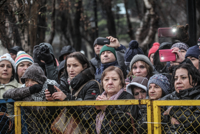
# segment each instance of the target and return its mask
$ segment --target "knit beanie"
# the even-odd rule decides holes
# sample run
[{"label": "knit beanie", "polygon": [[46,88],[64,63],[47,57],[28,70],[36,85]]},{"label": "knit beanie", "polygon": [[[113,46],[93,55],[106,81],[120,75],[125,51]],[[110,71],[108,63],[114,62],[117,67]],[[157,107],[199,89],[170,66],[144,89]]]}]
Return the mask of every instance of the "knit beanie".
[{"label": "knit beanie", "polygon": [[148,82],[148,87],[147,87],[149,91],[149,85],[153,83],[154,84],[158,85],[162,90],[165,94],[166,95],[170,93],[170,83],[167,77],[161,74],[156,74],[151,77],[150,78]]},{"label": "knit beanie", "polygon": [[178,42],[178,43],[173,44],[171,48],[171,49],[175,47],[178,47],[179,49],[183,49],[187,51],[188,49],[188,45],[182,42]]},{"label": "knit beanie", "polygon": [[138,47],[139,45],[137,41],[133,40],[131,40],[129,44],[129,47],[126,51],[124,56],[125,62],[126,65],[130,63],[131,59],[137,54],[144,54],[141,48]]},{"label": "knit beanie", "polygon": [[200,50],[198,45],[194,45],[196,46],[193,46],[188,49],[186,54],[185,57],[186,58],[189,56],[194,57],[198,59],[198,58],[200,54]]},{"label": "knit beanie", "polygon": [[138,77],[140,76],[133,78],[133,80],[127,85],[126,90],[127,92],[133,95],[131,88],[133,86],[135,86],[145,90],[147,93],[147,89],[148,79],[145,77]]},{"label": "knit beanie", "polygon": [[27,61],[33,64],[34,63],[33,59],[30,55],[23,51],[19,51],[17,54],[17,56],[15,60],[16,69],[17,71],[17,66],[22,62]]},{"label": "knit beanie", "polygon": [[105,44],[101,49],[100,52],[99,56],[101,56],[101,53],[105,51],[109,51],[113,53],[116,59],[117,59],[116,53],[114,48],[106,46]]},{"label": "knit beanie", "polygon": [[151,54],[156,52],[158,49],[160,45],[158,42],[154,42],[156,43],[153,43],[153,45],[149,51],[148,56],[149,58]]},{"label": "knit beanie", "polygon": [[0,57],[0,62],[4,60],[9,61],[12,65],[16,73],[15,67],[15,63],[13,59],[12,59],[10,54],[7,53],[3,55]]},{"label": "knit beanie", "polygon": [[25,83],[25,79],[31,79],[39,83],[40,84],[44,84],[47,79],[45,75],[43,70],[42,69],[38,64],[39,63],[35,63],[28,67],[24,74],[21,78],[22,83]]},{"label": "knit beanie", "polygon": [[130,63],[130,67],[129,65],[130,71],[131,69],[133,64],[138,61],[143,61],[149,65],[152,69],[153,71],[153,67],[154,68],[152,64],[147,56],[140,54],[136,54],[138,55],[135,55],[132,59]]}]

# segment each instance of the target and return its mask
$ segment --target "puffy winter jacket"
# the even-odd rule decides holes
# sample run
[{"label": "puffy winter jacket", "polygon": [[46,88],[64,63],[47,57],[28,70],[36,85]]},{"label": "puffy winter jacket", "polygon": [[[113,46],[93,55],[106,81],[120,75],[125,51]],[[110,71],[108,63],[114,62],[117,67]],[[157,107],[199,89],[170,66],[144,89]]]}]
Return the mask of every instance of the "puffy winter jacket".
[{"label": "puffy winter jacket", "polygon": [[[138,106],[136,105],[118,105],[114,106],[108,106],[105,111],[105,116],[102,122],[100,133],[103,134],[120,134],[123,132],[129,134],[131,133],[132,134],[135,129],[135,127],[133,131],[132,123],[136,121],[138,114]],[[90,133],[94,133],[93,134],[97,133],[96,130],[96,117],[100,110],[98,110],[94,107],[88,107],[81,115],[82,123],[86,126],[84,127],[89,128]],[[123,91],[121,95],[118,98],[118,100],[123,99],[133,99],[133,96],[125,91]],[[132,119],[131,116],[133,117],[133,120],[130,119]]]},{"label": "puffy winter jacket", "polygon": [[[171,132],[175,132],[176,131],[180,133],[189,133],[196,134],[200,133],[200,124],[199,126],[200,118],[200,107],[198,106],[173,106],[169,113],[170,117],[172,117],[176,119],[180,122],[180,125],[174,125],[177,127],[175,127],[171,125],[170,130]],[[162,98],[162,100],[199,100],[200,98],[200,85],[198,85],[198,86],[184,90],[179,91],[179,93],[178,93],[175,91],[172,93]]]},{"label": "puffy winter jacket", "polygon": [[[96,98],[100,93],[100,91],[98,83],[96,81],[92,81],[90,80],[94,79],[94,69],[95,68],[91,67],[84,70],[76,76],[74,77],[70,83],[70,85],[73,90],[71,91],[70,91],[68,82],[67,81],[67,76],[65,71],[65,75],[62,76],[60,81],[60,85],[59,87],[66,95],[67,96],[65,100],[95,100]],[[78,91],[81,86],[85,84],[86,83],[87,83],[86,85],[82,87],[82,89],[79,93],[77,97],[72,96]]]}]

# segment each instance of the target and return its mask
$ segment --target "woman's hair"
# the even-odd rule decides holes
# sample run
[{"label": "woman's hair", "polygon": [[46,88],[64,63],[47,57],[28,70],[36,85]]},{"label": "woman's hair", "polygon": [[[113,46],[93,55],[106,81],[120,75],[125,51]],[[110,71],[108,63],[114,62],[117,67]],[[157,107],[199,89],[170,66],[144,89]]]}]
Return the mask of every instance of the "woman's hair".
[{"label": "woman's hair", "polygon": [[88,60],[85,55],[80,52],[74,52],[70,54],[66,57],[65,70],[66,72],[67,59],[70,58],[74,58],[78,60],[78,61],[82,66],[83,67],[87,66],[85,67],[88,68],[91,66],[89,61]]},{"label": "woman's hair", "polygon": [[194,88],[196,85],[200,85],[200,73],[193,65],[186,63],[185,64],[181,64],[176,67],[173,72],[172,77],[172,84],[174,87],[175,77],[174,79],[177,69],[181,69],[182,68],[187,70],[188,72],[189,82],[191,82],[190,77],[190,75],[192,79],[192,83],[189,84],[192,85]]},{"label": "woman's hair", "polygon": [[114,71],[118,74],[121,81],[121,84],[122,88],[126,85],[125,82],[124,76],[123,73],[120,68],[114,66],[110,66],[104,70],[101,77],[101,84],[103,88],[103,80],[107,73],[113,71]]},{"label": "woman's hair", "polygon": [[[147,76],[145,77],[149,78],[153,75],[153,71],[150,65],[143,61],[140,61],[141,62],[144,64],[145,68],[147,68]],[[138,61],[136,62],[132,65],[132,66],[130,71],[127,76],[128,77],[129,77],[134,74],[132,72],[133,67]]]}]

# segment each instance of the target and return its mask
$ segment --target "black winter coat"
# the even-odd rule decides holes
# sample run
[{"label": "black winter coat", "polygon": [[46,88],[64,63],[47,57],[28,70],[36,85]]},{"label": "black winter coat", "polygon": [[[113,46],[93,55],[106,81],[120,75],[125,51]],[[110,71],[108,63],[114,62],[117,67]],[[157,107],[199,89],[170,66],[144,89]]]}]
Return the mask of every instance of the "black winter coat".
[{"label": "black winter coat", "polygon": [[[196,134],[200,133],[200,124],[199,126],[200,118],[200,106],[173,106],[169,113],[170,117],[172,117],[176,119],[180,122],[180,125],[176,125],[176,127],[170,127],[171,131],[172,132],[176,131],[180,133],[189,133]],[[199,100],[200,98],[200,85],[193,88],[191,88],[184,90],[179,91],[179,93],[178,93],[175,91],[172,93],[162,98],[162,100]],[[174,130],[175,129],[177,130]]]},{"label": "black winter coat", "polygon": [[[138,114],[138,106],[136,105],[118,105],[114,106],[108,106],[105,111],[105,116],[102,122],[100,133],[103,134],[121,134],[121,131],[128,134],[133,134],[133,129],[131,125],[132,125],[131,118],[131,114],[134,120],[134,123],[137,118]],[[88,107],[88,110],[85,110],[81,115],[82,122],[85,126],[85,127],[89,128],[90,133],[97,133],[96,130],[96,118],[97,114],[102,110],[98,110],[94,107]],[[125,91],[124,90],[120,96],[119,96],[118,100],[123,99],[133,99],[133,96]]]},{"label": "black winter coat", "polygon": [[[71,84],[70,82],[71,87],[73,90],[72,92],[70,91],[69,86],[67,79],[67,75],[64,75],[61,77],[59,89],[60,88],[66,95],[67,96],[65,100],[95,100],[96,98],[100,93],[100,91],[98,83],[95,81],[89,81],[93,79],[94,79],[94,71],[93,67],[91,67],[84,70],[72,79]],[[85,84],[86,83],[87,83],[82,89],[79,93],[77,97],[76,99],[73,95],[78,91],[81,86]]]}]

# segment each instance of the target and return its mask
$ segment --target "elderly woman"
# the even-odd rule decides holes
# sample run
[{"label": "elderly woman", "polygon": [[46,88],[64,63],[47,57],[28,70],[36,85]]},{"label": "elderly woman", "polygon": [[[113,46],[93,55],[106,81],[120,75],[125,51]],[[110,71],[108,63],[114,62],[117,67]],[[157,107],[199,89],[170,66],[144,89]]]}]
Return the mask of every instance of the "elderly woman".
[{"label": "elderly woman", "polygon": [[[93,100],[97,97],[96,96],[100,94],[100,91],[98,82],[94,80],[94,76],[95,68],[92,66],[91,65],[87,59],[86,56],[79,52],[76,52],[69,54],[66,59],[65,66],[65,75],[62,76],[60,80],[60,84],[59,88],[55,86],[57,92],[55,92],[51,95],[49,91],[47,90],[45,91],[46,99],[50,101],[55,100],[57,99],[62,101],[67,100]],[[74,94],[81,88],[80,92],[78,92],[78,94],[75,98]]]},{"label": "elderly woman", "polygon": [[[200,98],[200,74],[197,69],[189,64],[181,64],[175,68],[172,79],[175,90],[174,92],[162,98],[162,100],[199,100]],[[199,106],[178,106],[174,107],[170,107],[165,113],[165,115],[169,115],[171,118],[171,124],[175,125],[177,129],[175,130],[171,126],[170,130],[171,132],[175,131],[181,133],[190,133],[195,134],[200,133],[200,129],[199,125],[200,117]]]},{"label": "elderly woman", "polygon": [[[23,86],[17,82],[14,78],[15,74],[15,63],[13,59],[11,58],[10,54],[7,53],[3,55],[0,58],[0,99],[3,99],[3,95],[7,90],[20,87]],[[13,110],[14,112],[13,106],[11,104],[7,104],[7,113],[12,115],[14,114]]]},{"label": "elderly woman", "polygon": [[16,80],[20,83],[22,84],[21,79],[21,78],[28,67],[32,65],[34,62],[32,57],[23,51],[19,51],[17,54],[17,56],[15,60],[16,70]]},{"label": "elderly woman", "polygon": [[[106,133],[133,133],[134,129],[131,124],[132,116],[135,120],[137,116],[138,109],[136,105],[124,105],[118,106],[120,105],[116,106],[100,106],[92,107],[83,113],[81,119],[82,117],[82,122],[87,124],[89,127],[91,133],[97,133],[95,134]],[[102,75],[101,82],[102,86],[105,91],[95,99],[98,100],[112,100],[129,99],[133,99],[134,97],[130,94],[125,91],[124,92],[123,86],[124,88],[125,84],[122,71],[117,67],[111,66],[104,70],[104,71]]]}]

